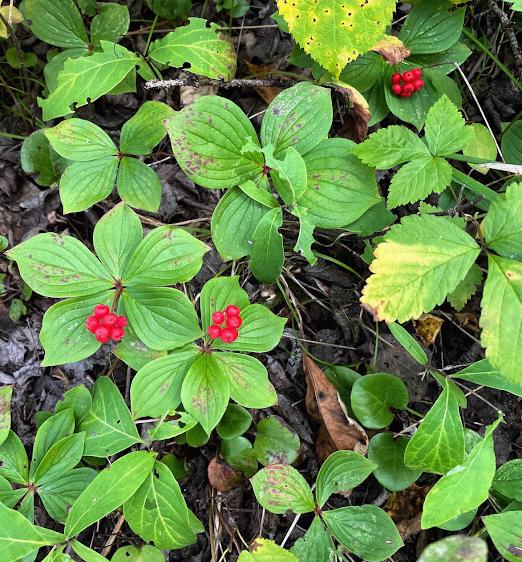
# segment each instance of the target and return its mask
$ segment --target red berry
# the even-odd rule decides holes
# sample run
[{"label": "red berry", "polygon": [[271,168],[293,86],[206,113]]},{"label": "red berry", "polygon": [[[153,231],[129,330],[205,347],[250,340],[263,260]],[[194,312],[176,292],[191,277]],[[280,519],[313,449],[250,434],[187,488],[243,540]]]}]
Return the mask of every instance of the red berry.
[{"label": "red berry", "polygon": [[127,325],[127,320],[125,316],[117,316],[116,326],[123,328]]},{"label": "red berry", "polygon": [[86,322],[86,326],[88,330],[92,333],[94,333],[99,326],[99,319],[94,316],[89,316]]},{"label": "red berry", "polygon": [[231,343],[237,339],[238,335],[238,333],[236,329],[226,327],[228,328],[224,328],[221,332],[221,338],[224,343]]},{"label": "red berry", "polygon": [[391,78],[392,83],[397,84],[399,84],[402,78],[402,75],[399,73],[394,73]]},{"label": "red berry", "polygon": [[96,329],[95,334],[95,336],[97,340],[101,343],[106,343],[109,341],[110,337],[110,329],[105,326],[100,326]]},{"label": "red berry", "polygon": [[110,327],[116,326],[118,317],[114,314],[110,313],[108,314],[102,318],[102,321],[103,325]]},{"label": "red berry", "polygon": [[220,337],[222,333],[220,326],[213,324],[208,327],[207,332],[211,338],[215,339]]},{"label": "red berry", "polygon": [[94,307],[94,316],[98,318],[101,318],[105,316],[110,313],[110,309],[107,305],[99,304]]},{"label": "red berry", "polygon": [[411,71],[414,77],[414,79],[417,79],[421,77],[423,72],[422,69],[419,68],[415,68]]},{"label": "red berry", "polygon": [[111,339],[115,341],[120,341],[124,336],[124,329],[118,326],[114,326],[111,330],[110,335]]},{"label": "red berry", "polygon": [[231,328],[235,329],[239,328],[242,324],[242,319],[238,316],[232,316],[228,318],[227,319],[226,324],[227,328]]},{"label": "red berry", "polygon": [[237,306],[233,305],[228,305],[225,310],[227,317],[238,316],[239,316],[240,312],[240,310]]},{"label": "red berry", "polygon": [[417,91],[424,87],[425,83],[422,79],[416,79],[413,84],[416,91]]},{"label": "red berry", "polygon": [[405,71],[403,75],[403,80],[406,82],[411,82],[415,79],[412,71]]},{"label": "red berry", "polygon": [[402,86],[399,84],[393,84],[392,87],[392,91],[397,95],[401,94],[402,90]]},{"label": "red berry", "polygon": [[218,325],[223,323],[225,319],[225,315],[221,311],[217,311],[213,313],[211,317],[213,323]]},{"label": "red berry", "polygon": [[408,82],[402,87],[402,91],[403,93],[412,94],[415,90],[415,88],[413,84]]},{"label": "red berry", "polygon": [[404,92],[404,90],[401,94],[400,93],[401,97],[407,98],[411,97],[412,94],[408,92]]}]

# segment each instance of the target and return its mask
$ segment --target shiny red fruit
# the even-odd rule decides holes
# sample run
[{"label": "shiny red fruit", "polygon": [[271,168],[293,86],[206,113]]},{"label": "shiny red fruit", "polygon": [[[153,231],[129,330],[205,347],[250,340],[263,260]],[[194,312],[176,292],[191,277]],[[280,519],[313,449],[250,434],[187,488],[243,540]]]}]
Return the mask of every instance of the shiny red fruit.
[{"label": "shiny red fruit", "polygon": [[110,313],[108,314],[102,318],[102,322],[104,326],[111,327],[116,326],[118,318],[115,314],[111,313]]},{"label": "shiny red fruit", "polygon": [[120,341],[124,336],[124,329],[118,326],[114,326],[111,330],[110,335],[111,339],[115,341]]},{"label": "shiny red fruit", "polygon": [[406,83],[402,88],[402,93],[412,94],[415,90],[415,88],[413,84],[411,83]]},{"label": "shiny red fruit", "polygon": [[217,311],[213,313],[211,317],[213,323],[218,325],[223,323],[225,319],[225,315],[221,311]]},{"label": "shiny red fruit", "polygon": [[424,87],[425,83],[422,79],[416,79],[413,84],[416,91],[417,91]]},{"label": "shiny red fruit", "polygon": [[96,329],[95,334],[95,336],[97,340],[101,343],[106,343],[109,341],[110,337],[110,329],[105,326],[100,326]]},{"label": "shiny red fruit", "polygon": [[399,73],[394,73],[391,78],[392,83],[397,84],[399,84],[402,78],[402,75]]},{"label": "shiny red fruit", "polygon": [[238,333],[236,329],[226,327],[228,328],[224,328],[221,332],[221,338],[224,343],[231,343],[237,339],[238,335]]},{"label": "shiny red fruit", "polygon": [[407,98],[411,97],[412,94],[408,92],[404,92],[404,91],[399,95],[402,97]]},{"label": "shiny red fruit", "polygon": [[414,79],[417,79],[421,77],[423,72],[422,69],[418,68],[416,68],[411,71],[413,75]]},{"label": "shiny red fruit", "polygon": [[242,324],[242,319],[238,316],[232,316],[228,318],[227,319],[226,324],[227,328],[231,328],[235,329],[239,328]]},{"label": "shiny red fruit", "polygon": [[237,306],[233,305],[228,305],[225,310],[227,317],[238,316],[239,316],[240,312],[240,310]]},{"label": "shiny red fruit", "polygon": [[403,80],[406,82],[410,82],[414,80],[415,79],[414,75],[412,71],[407,71],[403,73]]},{"label": "shiny red fruit", "polygon": [[210,325],[207,330],[208,335],[212,338],[215,339],[220,337],[222,332],[220,326],[216,325]]},{"label": "shiny red fruit", "polygon": [[98,318],[101,318],[105,316],[110,313],[110,309],[107,305],[99,304],[94,307],[94,316]]},{"label": "shiny red fruit", "polygon": [[402,90],[402,86],[399,84],[393,84],[392,87],[392,91],[397,95],[401,94]]},{"label": "shiny red fruit", "polygon": [[121,328],[124,328],[127,324],[127,320],[125,316],[118,316],[117,318],[116,325]]},{"label": "shiny red fruit", "polygon": [[94,333],[99,326],[100,324],[99,319],[94,316],[89,316],[86,322],[86,326],[88,330],[92,333]]}]

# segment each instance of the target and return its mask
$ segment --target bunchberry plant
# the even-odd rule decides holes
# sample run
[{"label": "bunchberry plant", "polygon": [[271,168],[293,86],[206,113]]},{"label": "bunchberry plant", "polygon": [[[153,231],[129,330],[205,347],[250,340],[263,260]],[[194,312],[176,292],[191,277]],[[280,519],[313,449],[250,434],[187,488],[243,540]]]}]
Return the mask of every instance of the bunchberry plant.
[{"label": "bunchberry plant", "polygon": [[169,226],[156,228],[143,238],[143,230],[138,216],[123,202],[115,207],[98,222],[94,230],[93,243],[97,255],[92,254],[85,245],[71,236],[47,233],[38,235],[18,245],[7,253],[9,258],[16,261],[22,278],[38,293],[49,297],[66,299],[50,307],[44,316],[40,337],[45,353],[43,364],[50,365],[78,361],[96,352],[101,344],[85,325],[96,305],[107,305],[114,314],[126,317],[132,330],[145,345],[157,350],[166,350],[182,346],[200,337],[201,331],[191,302],[183,292],[168,286],[190,280],[200,269],[207,246],[182,229]]},{"label": "bunchberry plant", "polygon": [[[249,256],[251,270],[260,281],[271,282],[278,278],[284,263],[284,240],[279,230],[283,224],[283,212],[287,211],[300,220],[300,234],[293,250],[301,252],[311,264],[317,260],[311,248],[314,228],[347,228],[382,201],[371,169],[363,165],[350,153],[355,144],[345,139],[327,139],[332,120],[332,105],[329,89],[303,82],[280,93],[267,109],[263,119],[260,142],[250,121],[238,106],[229,100],[216,96],[201,97],[166,121],[174,155],[182,169],[197,184],[210,189],[228,189],[212,216],[212,239],[222,257],[228,260]],[[269,178],[276,192],[271,192]]]},{"label": "bunchberry plant", "polygon": [[410,71],[406,71],[402,74],[398,73],[393,74],[391,78],[391,89],[393,93],[401,97],[409,97],[424,87],[425,83],[422,79],[422,69],[418,68],[415,68]]}]

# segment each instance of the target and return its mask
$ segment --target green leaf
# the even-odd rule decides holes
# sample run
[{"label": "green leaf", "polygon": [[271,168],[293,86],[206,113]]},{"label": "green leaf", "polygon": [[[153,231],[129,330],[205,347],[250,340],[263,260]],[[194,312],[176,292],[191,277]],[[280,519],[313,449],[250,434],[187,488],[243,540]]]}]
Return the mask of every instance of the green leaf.
[{"label": "green leaf", "polygon": [[274,464],[260,470],[255,476],[250,479],[256,499],[267,511],[277,514],[282,514],[289,510],[295,513],[308,513],[314,510],[315,504],[310,487],[306,481],[297,470],[288,465],[278,464]]},{"label": "green leaf", "polygon": [[166,135],[166,130],[162,122],[174,114],[173,109],[165,103],[156,101],[147,101],[141,105],[139,109],[132,118],[125,122],[121,129],[120,142],[120,148],[123,153],[135,155],[146,155],[150,154]]},{"label": "green leaf", "polygon": [[79,431],[86,431],[85,456],[100,457],[109,457],[128,448],[134,444],[140,442],[140,438],[133,421],[130,413],[120,392],[114,383],[107,377],[100,377],[95,381],[92,392],[93,396],[92,407],[79,426]]},{"label": "green leaf", "polygon": [[247,292],[239,286],[239,276],[233,276],[231,277],[215,277],[206,282],[201,292],[200,299],[200,306],[203,329],[206,330],[212,322],[211,317],[212,313],[216,311],[224,311],[228,305],[233,304],[242,310],[250,305]]},{"label": "green leaf", "polygon": [[445,0],[438,0],[421,3],[412,9],[402,27],[398,36],[405,44],[412,54],[434,53],[443,51],[453,46],[460,37],[464,21],[465,9],[449,10],[451,4]]},{"label": "green leaf", "polygon": [[404,457],[405,464],[409,467],[427,472],[444,474],[464,461],[464,432],[459,407],[465,407],[465,399],[461,390],[450,379],[442,379],[443,387],[442,392],[432,407],[423,419],[418,429],[407,445]]},{"label": "green leaf", "polygon": [[519,397],[522,397],[522,384],[516,383],[509,380],[499,371],[491,366],[488,360],[484,359],[475,363],[464,369],[450,376],[450,378],[457,378],[461,380],[472,382],[479,385],[509,392]]},{"label": "green leaf", "polygon": [[428,113],[425,125],[425,136],[427,144],[432,154],[438,156],[447,156],[460,151],[472,140],[472,130],[466,126],[463,117],[456,107],[445,94],[437,100]]},{"label": "green leaf", "polygon": [[96,224],[93,235],[93,245],[98,257],[115,279],[120,279],[127,262],[143,238],[143,231],[139,217],[125,203],[120,203],[107,212]]},{"label": "green leaf", "polygon": [[145,286],[165,286],[190,280],[201,268],[203,256],[209,249],[207,245],[200,241],[183,229],[171,226],[164,226],[152,230],[141,242],[128,261],[122,275],[123,280],[125,285],[134,287]]},{"label": "green leaf", "polygon": [[313,251],[312,246],[315,242],[313,235],[316,226],[310,221],[308,210],[303,207],[296,207],[291,213],[299,218],[299,233],[298,238],[294,247],[294,251],[299,253],[304,257],[305,257],[310,265],[314,265],[317,261],[317,257]]},{"label": "green leaf", "polygon": [[264,465],[290,465],[297,459],[300,449],[300,441],[297,435],[282,419],[277,416],[270,416],[259,421],[257,428],[256,435],[253,447],[259,462]]},{"label": "green leaf", "polygon": [[385,59],[379,54],[372,51],[368,52],[346,66],[342,72],[340,78],[342,82],[349,84],[363,94],[370,89],[374,84],[380,80],[381,76],[385,73],[386,65]]},{"label": "green leaf", "polygon": [[305,0],[279,0],[278,5],[280,14],[288,24],[289,30],[298,44],[337,79],[345,65],[368,51],[382,38],[395,10],[395,0],[381,0],[367,4],[356,2],[348,4],[333,3],[328,0],[318,0],[317,4],[310,4]]},{"label": "green leaf", "polygon": [[391,322],[388,326],[392,334],[399,343],[416,361],[422,365],[427,366],[429,361],[423,349],[417,341],[409,333],[405,328],[395,322]]},{"label": "green leaf", "polygon": [[31,20],[31,31],[40,39],[49,44],[66,49],[77,47],[86,47],[88,43],[88,37],[79,12],[73,0],[61,0],[57,2],[53,0],[26,0],[24,3],[24,9],[27,19]]},{"label": "green leaf", "polygon": [[429,157],[430,153],[427,147],[415,133],[405,127],[396,125],[392,125],[372,133],[367,140],[353,148],[352,153],[369,166],[373,166],[380,170],[384,170],[412,160],[416,160],[420,158]]},{"label": "green leaf", "polygon": [[220,438],[228,440],[233,439],[240,436],[246,432],[252,423],[252,417],[246,409],[236,404],[229,404],[221,420],[217,425],[216,430]]},{"label": "green leaf", "polygon": [[240,316],[243,322],[238,331],[240,336],[232,343],[228,344],[217,341],[214,342],[214,347],[220,349],[235,351],[262,353],[270,351],[277,346],[280,341],[286,320],[287,319],[277,316],[264,306],[260,304],[252,304],[241,310]]},{"label": "green leaf", "polygon": [[276,96],[265,112],[261,128],[261,140],[263,146],[273,145],[275,157],[281,156],[288,148],[292,147],[300,154],[304,156],[321,142],[327,138],[332,123],[333,113],[330,90],[305,81],[284,90]]},{"label": "green leaf", "polygon": [[281,273],[284,262],[284,253],[283,238],[279,231],[283,221],[281,208],[277,207],[265,213],[261,219],[252,235],[250,255],[250,269],[258,281],[268,283],[276,281]]},{"label": "green leaf", "polygon": [[450,48],[437,53],[429,53],[413,55],[409,56],[406,62],[410,63],[414,67],[429,68],[433,68],[445,74],[449,74],[455,70],[455,64],[462,65],[471,55],[472,51],[462,42],[457,42]]},{"label": "green leaf", "polygon": [[327,531],[319,516],[315,516],[312,523],[303,537],[297,540],[291,548],[291,552],[296,555],[300,562],[330,562],[335,551],[331,536]]},{"label": "green leaf", "polygon": [[133,53],[122,48],[117,50],[115,44],[101,40],[102,52],[96,52],[89,56],[66,60],[63,69],[58,76],[58,85],[50,94],[47,99],[38,98],[38,105],[42,108],[44,121],[45,121],[71,113],[73,104],[77,107],[85,105],[90,101],[94,101],[109,92],[125,78],[138,62],[138,57]]},{"label": "green leaf", "polygon": [[165,562],[165,558],[162,552],[154,546],[144,545],[140,548],[133,546],[125,546],[118,549],[112,557],[111,562]]},{"label": "green leaf", "polygon": [[507,162],[514,164],[520,164],[522,161],[522,120],[517,120],[511,124],[503,135],[501,141],[501,146],[502,152]]},{"label": "green leaf", "polygon": [[429,545],[423,550],[418,562],[440,562],[442,559],[445,562],[487,562],[488,556],[488,548],[486,543],[483,539],[476,537],[471,537],[460,535],[456,535],[443,538]]},{"label": "green leaf", "polygon": [[[179,0],[174,3],[170,0],[146,0],[146,3],[153,12],[162,18],[170,20],[178,18],[186,18],[192,6],[192,0]],[[147,562],[145,559],[143,562]],[[133,560],[128,562],[134,562]]]},{"label": "green leaf", "polygon": [[189,25],[177,27],[176,30],[157,40],[152,43],[148,54],[152,60],[173,67],[185,67],[185,63],[189,63],[188,67],[191,73],[207,76],[214,79],[230,80],[234,77],[236,69],[236,53],[232,42],[219,32],[219,26],[215,23],[211,23],[207,28],[207,20],[200,18],[190,17]]},{"label": "green leaf", "polygon": [[447,298],[448,300],[455,310],[459,311],[463,309],[467,301],[476,293],[478,286],[482,281],[482,272],[480,268],[477,264],[474,263],[464,278],[451,293],[449,293]]},{"label": "green leaf", "polygon": [[[164,422],[159,422],[152,428],[148,430],[148,436],[151,441],[161,441],[174,438],[188,432],[196,426],[198,422],[189,414],[185,412],[176,412],[176,415],[180,415],[175,419],[170,419]],[[169,415],[173,415],[175,414],[171,411]]]},{"label": "green leaf", "polygon": [[99,46],[102,40],[108,41],[116,43],[127,33],[130,23],[130,16],[128,7],[120,4],[109,2],[111,3],[99,3],[97,6],[99,10],[98,14],[93,18],[90,29],[91,35],[91,40],[94,46]]},{"label": "green leaf", "polygon": [[269,191],[264,188],[257,185],[251,180],[247,180],[239,186],[242,192],[255,201],[256,201],[265,207],[274,208],[279,206],[278,200]]},{"label": "green leaf", "polygon": [[353,451],[339,450],[330,455],[322,465],[317,476],[316,485],[316,496],[319,507],[322,508],[332,494],[342,492],[348,492],[363,482],[376,468],[376,464],[360,454]]},{"label": "green leaf", "polygon": [[0,475],[6,478],[13,483],[24,484],[28,482],[29,475],[28,472],[29,464],[26,451],[21,441],[13,431],[9,431],[8,437],[0,446]]},{"label": "green leaf", "polygon": [[114,355],[124,362],[134,370],[138,371],[148,363],[157,358],[165,356],[168,352],[164,351],[160,351],[152,349],[147,346],[137,338],[130,325],[126,328],[124,338],[119,344],[114,347],[112,351]]},{"label": "green leaf", "polygon": [[354,382],[351,395],[351,407],[357,418],[363,426],[373,429],[380,429],[389,426],[394,418],[391,408],[402,410],[407,406],[409,399],[408,390],[403,381],[396,376],[384,373],[377,373],[364,376]]},{"label": "green leaf", "polygon": [[77,424],[83,420],[90,409],[92,405],[92,398],[88,389],[83,385],[78,385],[65,392],[63,396],[63,399],[58,401],[55,407],[55,412],[57,413],[65,409],[70,408],[73,410],[74,416]]},{"label": "green leaf", "polygon": [[129,453],[113,462],[111,466],[101,471],[79,497],[72,507],[67,518],[64,532],[68,538],[73,537],[120,506],[130,498],[147,478],[154,466],[154,455],[143,450]]},{"label": "green leaf", "polygon": [[117,183],[119,195],[126,203],[132,207],[154,212],[158,210],[161,202],[162,189],[160,180],[154,170],[141,161],[131,157],[124,157],[120,161]]},{"label": "green leaf", "polygon": [[520,558],[519,553],[522,543],[522,533],[520,532],[522,521],[522,511],[510,511],[506,512],[482,517],[483,522],[490,537],[493,543],[503,558],[509,562],[519,562]]},{"label": "green leaf", "polygon": [[109,272],[87,248],[84,244],[70,236],[51,233],[43,233],[35,236],[6,252],[8,258],[17,262],[18,268],[23,279],[35,292],[44,296],[59,298],[91,295],[112,287],[112,278]]},{"label": "green leaf", "polygon": [[160,417],[168,412],[177,408],[181,401],[181,386],[184,378],[192,362],[200,352],[197,348],[192,346],[187,349],[177,350],[171,354],[154,360],[148,363],[137,372],[132,382],[130,391],[132,411],[134,419],[144,417]]},{"label": "green leaf", "polygon": [[[71,544],[73,550],[80,558],[86,562],[106,562],[107,559],[93,550],[74,539]],[[114,555],[112,559],[114,561]],[[165,562],[162,559],[161,562]]]},{"label": "green leaf", "polygon": [[322,141],[304,157],[308,176],[308,187],[298,201],[298,205],[308,210],[307,219],[317,226],[323,228],[340,228],[355,221],[381,200],[378,191],[374,171],[361,163],[355,156],[350,153],[354,144],[346,139],[337,138]]},{"label": "green leaf", "polygon": [[466,275],[481,250],[471,236],[445,218],[425,214],[420,216],[407,216],[386,235],[383,243],[379,244],[375,252],[376,259],[372,263],[370,268],[372,273],[363,291],[361,302],[371,309],[377,319],[389,322],[396,320],[400,322],[419,317],[423,312],[428,312],[443,302],[448,293],[452,292]]},{"label": "green leaf", "polygon": [[257,538],[250,547],[251,551],[242,551],[238,559],[238,562],[270,562],[276,560],[279,562],[298,562],[298,560],[292,553],[277,545],[274,541],[261,538]]},{"label": "green leaf", "polygon": [[177,112],[165,122],[172,145],[172,150],[180,167],[195,183],[204,187],[219,189],[234,187],[261,174],[263,164],[262,157],[258,154],[243,155],[242,149],[249,140],[258,145],[257,135],[251,122],[238,105],[227,99],[217,96],[200,96],[192,104]]},{"label": "green leaf", "polygon": [[208,435],[214,429],[221,419],[227,407],[230,395],[228,379],[219,363],[212,354],[201,353],[191,364],[182,383],[181,394],[181,400],[186,411],[196,418]]},{"label": "green leaf", "polygon": [[0,503],[0,556],[4,562],[14,562],[36,551],[40,548],[46,546],[51,546],[63,542],[64,538],[62,534],[40,527],[35,526],[19,512],[8,508]]},{"label": "green leaf", "polygon": [[291,208],[295,206],[298,199],[302,196],[306,189],[307,185],[307,172],[306,165],[302,157],[293,146],[285,150],[283,160],[276,159],[273,154],[273,147],[270,145],[263,149],[265,156],[266,165],[271,168],[271,176],[277,191],[285,204]]},{"label": "green leaf", "polygon": [[463,463],[439,480],[430,490],[425,498],[421,522],[421,528],[426,529],[444,523],[476,508],[488,499],[488,493],[492,483],[496,468],[493,437],[493,432],[500,422],[501,418],[487,427],[484,438],[477,443]]},{"label": "green leaf", "polygon": [[518,383],[522,381],[522,367],[519,360],[517,351],[522,344],[522,263],[516,261],[498,257],[490,254],[488,258],[488,274],[484,288],[482,303],[482,312],[480,323],[482,330],[481,341],[486,350],[486,355],[492,366],[496,368],[511,382]]},{"label": "green leaf", "polygon": [[522,459],[516,459],[503,463],[497,470],[494,477],[492,485],[492,489],[494,493],[503,495],[503,497],[518,501],[522,501]]},{"label": "green leaf", "polygon": [[[497,157],[497,146],[494,138],[491,134],[486,126],[479,123],[472,123],[467,127],[471,132],[471,136],[469,140],[462,150],[463,154],[469,156],[482,158],[494,162]],[[473,168],[482,173],[486,174],[490,171],[486,166],[482,166],[473,164],[468,164]]]},{"label": "green leaf", "polygon": [[68,162],[57,154],[51,146],[45,134],[45,130],[37,130],[24,140],[20,154],[21,164],[25,173],[30,174],[37,174],[36,181],[39,185],[47,187],[57,183]]},{"label": "green leaf", "polygon": [[159,350],[168,350],[181,347],[200,338],[202,334],[193,304],[183,292],[173,288],[162,288],[130,287],[123,292],[122,298],[129,321],[138,337],[149,347]]},{"label": "green leaf", "polygon": [[54,443],[47,451],[35,470],[33,478],[34,482],[39,485],[50,482],[75,467],[80,463],[84,452],[86,434],[82,432],[67,436]]},{"label": "green leaf", "polygon": [[341,544],[351,552],[369,562],[378,562],[391,556],[404,545],[394,523],[385,511],[373,505],[344,507],[323,512],[323,518],[329,530]]},{"label": "green leaf", "polygon": [[407,467],[404,462],[405,450],[411,438],[402,436],[394,438],[393,434],[384,432],[373,436],[369,443],[368,454],[368,459],[375,463],[377,467],[374,472],[375,477],[381,485],[392,492],[400,491],[407,488],[419,478],[422,473],[422,470],[415,470]]},{"label": "green leaf", "polygon": [[522,256],[522,220],[520,217],[520,212],[522,208],[522,198],[521,193],[522,187],[522,183],[512,183],[507,186],[505,194],[498,197],[491,203],[489,211],[486,216],[484,223],[485,227],[485,235],[488,246],[501,255],[510,258],[519,260]]},{"label": "green leaf", "polygon": [[136,493],[124,503],[124,513],[126,521],[134,532],[147,542],[152,542],[158,548],[165,550],[179,549],[195,542],[195,535],[189,523],[189,512],[179,486],[170,469],[165,465],[156,461],[153,469]]},{"label": "green leaf", "polygon": [[[261,219],[267,212],[267,207],[253,199],[237,187],[228,190],[220,200],[213,213],[211,221],[212,239],[218,252],[224,260],[238,259],[251,253],[253,235]],[[246,181],[243,186],[251,180]]]},{"label": "green leaf", "polygon": [[118,151],[114,143],[108,135],[99,127],[93,123],[82,119],[72,118],[63,121],[54,127],[45,129],[45,134],[52,147],[59,155],[70,160],[86,162],[110,156],[117,156]]},{"label": "green leaf", "polygon": [[0,446],[5,442],[8,437],[10,431],[11,423],[11,403],[13,388],[13,386],[5,385],[7,386],[0,387]]},{"label": "green leaf", "polygon": [[251,477],[258,471],[258,463],[255,452],[250,442],[245,437],[235,437],[237,438],[223,440],[221,444],[221,450],[220,452],[228,465],[237,470],[241,470],[247,477]]}]

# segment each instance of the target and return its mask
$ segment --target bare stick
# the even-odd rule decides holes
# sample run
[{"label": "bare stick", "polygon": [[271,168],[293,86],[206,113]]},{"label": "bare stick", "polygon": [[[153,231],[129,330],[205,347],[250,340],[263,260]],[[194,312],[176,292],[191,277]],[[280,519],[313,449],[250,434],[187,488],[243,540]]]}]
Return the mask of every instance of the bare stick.
[{"label": "bare stick", "polygon": [[217,86],[225,89],[242,88],[277,87],[286,88],[299,82],[295,79],[266,77],[265,79],[233,79],[229,81],[198,77],[192,74],[183,74],[176,78],[164,80],[152,80],[145,83],[145,89],[174,88],[182,86],[187,86],[197,88],[207,86]]},{"label": "bare stick", "polygon": [[102,556],[107,557],[111,550],[117,536],[118,535],[125,520],[124,514],[121,514],[118,520],[115,525],[113,530],[105,546],[102,551]]},{"label": "bare stick", "polygon": [[500,20],[510,44],[517,68],[517,73],[519,78],[522,78],[522,52],[516,37],[512,22],[505,12],[498,6],[495,0],[488,0],[489,7],[497,16]]}]

